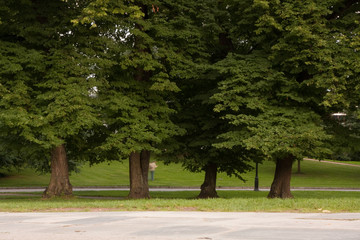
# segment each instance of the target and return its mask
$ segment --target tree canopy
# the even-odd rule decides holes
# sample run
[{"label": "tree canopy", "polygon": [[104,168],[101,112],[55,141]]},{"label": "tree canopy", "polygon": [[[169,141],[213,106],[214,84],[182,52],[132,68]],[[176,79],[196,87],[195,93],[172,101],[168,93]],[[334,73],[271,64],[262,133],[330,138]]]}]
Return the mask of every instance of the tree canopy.
[{"label": "tree canopy", "polygon": [[[96,86],[101,86],[105,79],[98,77],[91,77],[96,71],[96,66],[102,65],[97,53],[99,49],[98,41],[99,37],[98,33],[89,29],[85,26],[73,26],[71,20],[79,16],[82,2],[72,1],[34,1],[7,1],[1,4],[5,8],[0,27],[0,45],[1,59],[0,86],[1,96],[0,105],[1,109],[0,118],[2,134],[1,145],[16,151],[20,150],[22,158],[32,161],[30,165],[49,168],[49,161],[55,149],[61,146],[68,148],[67,154],[73,161],[84,157],[83,153],[87,151],[86,140],[87,131],[96,125],[102,124],[96,104],[97,99],[90,96],[91,90]],[[101,45],[100,53],[104,51]]]},{"label": "tree canopy", "polygon": [[346,112],[355,122],[358,117],[359,87],[360,3],[354,0],[308,0],[304,1],[254,0],[192,1],[180,0],[55,0],[47,1],[31,0],[17,1],[0,1],[0,166],[20,165],[26,162],[41,169],[51,169],[56,176],[55,165],[67,172],[68,164],[83,160],[94,162],[130,158],[130,197],[149,197],[147,173],[151,153],[168,158],[166,162],[179,161],[189,170],[207,172],[202,190],[211,185],[211,196],[216,196],[216,172],[221,171],[241,178],[241,173],[250,169],[249,161],[273,160],[277,165],[273,184],[269,197],[291,197],[290,184],[292,162],[305,156],[320,157],[330,153],[334,138],[343,143],[349,140],[346,136],[357,138],[356,127],[350,124],[341,124],[330,116],[335,112]]}]

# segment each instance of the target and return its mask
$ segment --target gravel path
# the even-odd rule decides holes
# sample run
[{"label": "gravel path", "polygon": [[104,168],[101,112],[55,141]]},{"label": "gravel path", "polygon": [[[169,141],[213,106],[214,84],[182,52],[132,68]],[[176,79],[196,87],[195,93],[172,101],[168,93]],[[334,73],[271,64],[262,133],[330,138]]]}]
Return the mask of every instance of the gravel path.
[{"label": "gravel path", "polygon": [[337,162],[322,160],[313,159],[309,158],[304,158],[303,160],[309,161],[313,161],[323,163],[335,164],[339,165],[348,166],[356,167],[360,167],[360,165],[354,164],[345,163]]}]

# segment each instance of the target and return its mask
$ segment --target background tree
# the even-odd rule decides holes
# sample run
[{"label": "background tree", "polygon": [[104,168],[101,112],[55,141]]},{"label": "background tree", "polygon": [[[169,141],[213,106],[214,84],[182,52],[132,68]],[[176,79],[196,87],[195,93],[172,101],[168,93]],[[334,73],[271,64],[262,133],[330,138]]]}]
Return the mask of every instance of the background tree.
[{"label": "background tree", "polygon": [[178,97],[179,103],[181,104],[176,121],[182,127],[186,129],[186,133],[176,139],[178,142],[178,147],[175,152],[170,152],[171,156],[167,156],[167,161],[171,160],[182,164],[184,168],[193,172],[205,172],[204,182],[201,186],[201,191],[198,198],[211,198],[218,197],[216,190],[216,180],[218,172],[226,172],[229,176],[233,175],[243,180],[240,174],[252,168],[246,162],[250,161],[249,156],[244,149],[239,149],[231,151],[227,149],[218,149],[212,145],[218,142],[217,136],[224,128],[225,122],[219,118],[219,114],[213,112],[214,103],[210,99],[216,85],[216,79],[212,79],[214,74],[208,73],[207,75],[199,74],[196,79],[182,82],[179,86],[182,90]]},{"label": "background tree", "polygon": [[[357,91],[359,84],[359,52],[360,40],[359,35],[360,31],[359,24],[360,17],[359,12],[360,10],[359,1],[335,1],[331,7],[332,12],[327,17],[327,26],[331,31],[329,44],[333,50],[332,54],[334,65],[328,69],[330,75],[319,83],[329,88],[324,102],[331,110],[331,114],[328,115],[327,122],[328,129],[335,137],[333,141],[329,143],[332,147],[334,151],[331,157],[340,160],[353,160],[358,159],[358,154],[359,150],[358,145],[358,131],[359,111],[358,107],[359,99],[359,92]],[[346,114],[346,116],[336,116],[332,114],[340,112]]]},{"label": "background tree", "polygon": [[225,131],[226,121],[220,119],[220,115],[213,111],[215,103],[210,97],[217,91],[217,83],[219,80],[218,68],[213,65],[218,61],[223,59],[229,52],[233,50],[231,39],[228,39],[229,21],[225,3],[210,1],[202,1],[196,13],[190,16],[193,22],[193,32],[199,33],[199,42],[196,50],[198,53],[193,56],[192,74],[188,75],[187,79],[178,81],[178,85],[181,90],[177,95],[178,106],[179,110],[175,120],[180,126],[186,130],[186,134],[180,136],[176,139],[178,147],[174,152],[168,152],[167,161],[181,162],[185,169],[195,172],[205,172],[205,177],[198,198],[211,198],[218,197],[216,190],[217,172],[224,172],[231,176],[231,174],[243,180],[240,174],[252,168],[247,163],[250,159],[245,149],[241,148],[231,151],[214,147],[213,144],[218,142],[217,136],[222,132]]},{"label": "background tree", "polygon": [[332,147],[333,151],[331,158],[332,159],[343,161],[360,161],[359,154],[360,150],[359,137],[359,120],[357,112],[350,112],[344,113],[344,112],[339,116],[334,114],[330,117],[327,125],[328,127],[328,131],[330,131],[334,137],[328,144]]}]

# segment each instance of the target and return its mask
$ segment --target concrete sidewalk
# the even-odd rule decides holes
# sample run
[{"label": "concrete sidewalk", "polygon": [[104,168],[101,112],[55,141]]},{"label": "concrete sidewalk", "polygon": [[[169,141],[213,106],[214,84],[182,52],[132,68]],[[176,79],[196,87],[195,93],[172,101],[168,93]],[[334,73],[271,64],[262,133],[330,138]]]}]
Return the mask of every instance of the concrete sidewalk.
[{"label": "concrete sidewalk", "polygon": [[145,240],[168,240],[209,239],[216,240],[239,239],[253,240],[258,239],[275,240],[338,240],[342,239],[351,240],[360,240],[360,213],[342,213],[330,214],[308,213],[303,214],[295,213],[255,213],[213,212],[80,212],[58,213],[0,213],[0,240],[7,240],[61,240],[65,239],[70,240],[120,240],[124,239]]}]

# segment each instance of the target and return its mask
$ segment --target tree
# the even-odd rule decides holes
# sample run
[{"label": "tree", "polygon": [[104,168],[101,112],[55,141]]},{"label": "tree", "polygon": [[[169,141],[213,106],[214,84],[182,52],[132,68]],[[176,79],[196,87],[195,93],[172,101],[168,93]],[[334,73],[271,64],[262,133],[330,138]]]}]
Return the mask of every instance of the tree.
[{"label": "tree", "polygon": [[250,161],[247,154],[240,148],[235,151],[230,151],[226,149],[217,148],[212,145],[218,142],[217,135],[224,129],[225,121],[221,120],[217,114],[213,112],[214,104],[210,101],[210,97],[215,87],[216,81],[210,77],[212,73],[202,79],[200,75],[195,78],[178,85],[182,90],[178,97],[179,102],[181,105],[176,118],[176,122],[186,130],[186,134],[177,137],[177,149],[169,152],[167,157],[167,161],[181,162],[184,168],[193,172],[205,172],[205,177],[198,198],[213,198],[218,197],[216,189],[217,172],[226,172],[229,176],[234,175],[243,180],[240,174],[252,168],[246,162]]},{"label": "tree", "polygon": [[[96,72],[96,66],[101,65],[96,54],[98,34],[87,27],[74,27],[70,21],[79,15],[83,2],[75,1],[41,1],[33,0],[31,1],[10,1],[2,2],[2,23],[0,27],[0,48],[1,56],[0,91],[1,95],[0,104],[1,111],[0,118],[0,126],[2,130],[1,141],[15,151],[21,152],[21,158],[33,161],[37,166],[48,167],[51,158],[51,177],[49,185],[44,193],[44,197],[72,195],[72,188],[68,175],[68,156],[74,161],[85,156],[80,154],[86,152],[86,138],[89,130],[95,125],[102,124],[96,106],[97,99],[90,96],[92,89],[96,86],[101,86],[103,82],[101,78],[90,77]],[[14,135],[17,136],[17,144],[9,144]],[[66,149],[73,149],[69,153]]]},{"label": "tree", "polygon": [[[11,148],[10,150],[8,147],[8,144],[1,144],[0,147],[0,170],[7,169],[17,168],[21,168],[24,164],[24,160],[21,156],[21,153],[17,152],[18,151],[13,152]],[[14,139],[8,139],[8,141],[12,141]],[[9,145],[14,144],[16,144],[14,142]]]},{"label": "tree", "polygon": [[[225,118],[236,128],[221,135],[224,141],[216,146],[232,148],[239,145],[260,151],[266,158],[276,161],[276,169],[273,183],[268,198],[279,197],[283,198],[292,197],[290,190],[291,167],[293,162],[307,155],[320,156],[330,152],[323,144],[330,138],[324,127],[326,118],[334,107],[339,107],[345,99],[341,93],[345,78],[352,76],[358,70],[350,64],[340,65],[339,56],[352,50],[348,48],[341,49],[336,36],[341,33],[332,27],[333,23],[327,19],[334,14],[334,5],[339,1],[310,1],[302,2],[286,1],[282,2],[274,1],[228,1],[228,8],[231,13],[233,23],[232,39],[237,40],[236,53],[227,56],[220,64],[229,67],[225,71],[225,80],[219,83],[220,93],[213,95],[219,103],[216,107],[216,111],[223,112]],[[332,82],[337,82],[341,86],[333,86]]]},{"label": "tree", "polygon": [[[130,174],[130,189],[129,198],[149,198],[148,179],[148,167],[151,153],[159,156],[169,150],[170,146],[165,144],[174,136],[183,134],[184,130],[175,124],[171,118],[176,112],[174,93],[180,90],[175,82],[179,82],[191,75],[193,55],[200,54],[197,50],[198,34],[192,27],[191,16],[196,15],[196,6],[201,6],[201,3],[182,1],[131,1],[127,2],[119,1],[93,1],[93,5],[89,6],[90,10],[85,12],[84,17],[77,22],[90,21],[100,28],[106,23],[116,27],[124,35],[116,39],[117,44],[122,46],[122,50],[113,54],[113,60],[118,63],[114,65],[106,72],[108,84],[98,89],[98,96],[103,103],[103,118],[105,125],[100,131],[106,136],[103,144],[96,149],[106,155],[118,155],[120,159],[129,158]],[[98,14],[90,9],[95,9],[100,5],[104,10],[104,14]],[[87,20],[87,12],[93,12]]]},{"label": "tree", "polygon": [[191,48],[190,64],[187,67],[187,71],[183,73],[182,77],[173,77],[181,91],[177,92],[174,103],[177,109],[177,114],[172,117],[173,121],[181,127],[186,130],[185,134],[173,138],[166,142],[166,151],[164,159],[166,163],[174,162],[181,163],[185,169],[194,172],[205,172],[205,177],[198,198],[213,198],[218,197],[216,190],[217,172],[225,172],[229,175],[234,175],[242,179],[240,174],[251,168],[246,162],[250,159],[242,156],[243,154],[240,149],[236,152],[216,148],[212,145],[218,141],[217,137],[225,122],[219,118],[218,114],[213,112],[214,101],[210,99],[217,87],[218,75],[212,64],[223,58],[224,52],[229,51],[229,47],[224,42],[226,32],[221,26],[222,17],[227,14],[224,12],[225,6],[217,2],[211,1],[198,1],[193,4],[188,3],[189,9],[186,13],[186,19],[192,24],[188,24],[187,29],[196,39],[196,47],[189,41]]},{"label": "tree", "polygon": [[359,120],[357,111],[351,112],[349,111],[345,113],[337,113],[331,115],[328,120],[327,125],[328,131],[335,137],[328,144],[332,146],[333,152],[330,159],[334,159],[344,161],[359,161],[359,154],[360,150],[359,145],[359,126]]},{"label": "tree", "polygon": [[[356,90],[359,85],[359,51],[360,41],[359,36],[360,30],[358,22],[360,19],[359,12],[360,10],[359,1],[335,1],[332,7],[332,13],[327,16],[328,26],[332,32],[332,36],[331,46],[333,50],[333,67],[329,69],[329,77],[324,79],[320,84],[328,86],[328,90],[325,103],[332,111],[328,116],[327,121],[327,128],[335,138],[330,143],[334,151],[331,157],[345,160],[356,159],[359,151],[358,144],[358,125],[359,111],[358,107],[359,99],[359,92]],[[338,112],[345,113],[345,116],[336,116],[333,114]]]}]

